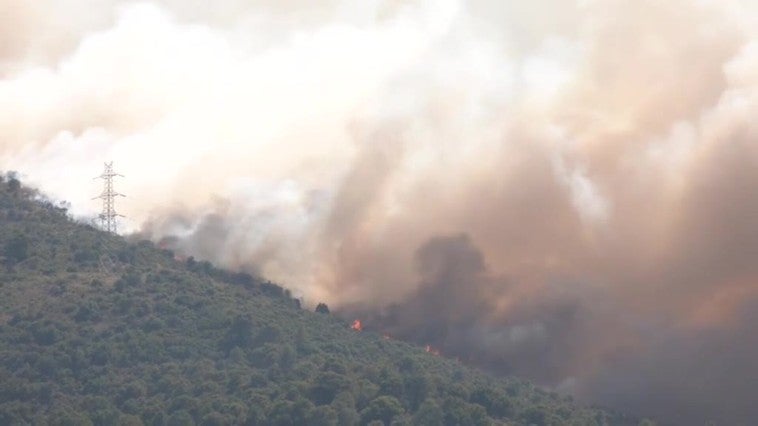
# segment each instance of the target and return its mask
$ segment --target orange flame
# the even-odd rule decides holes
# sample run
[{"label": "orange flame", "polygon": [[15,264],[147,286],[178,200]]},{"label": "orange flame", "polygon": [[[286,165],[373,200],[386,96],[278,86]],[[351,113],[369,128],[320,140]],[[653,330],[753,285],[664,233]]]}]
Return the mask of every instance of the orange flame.
[{"label": "orange flame", "polygon": [[360,320],[356,319],[357,320],[354,320],[351,326],[351,329],[358,331],[362,331],[363,328]]}]

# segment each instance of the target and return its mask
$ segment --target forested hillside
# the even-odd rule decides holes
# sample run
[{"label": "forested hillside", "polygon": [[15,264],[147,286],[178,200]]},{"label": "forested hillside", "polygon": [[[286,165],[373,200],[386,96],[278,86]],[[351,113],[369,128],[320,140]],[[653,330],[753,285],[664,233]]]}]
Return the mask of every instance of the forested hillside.
[{"label": "forested hillside", "polygon": [[353,330],[346,319],[306,310],[281,287],[254,276],[220,270],[207,263],[180,259],[146,241],[130,242],[68,219],[66,211],[7,175],[0,181],[0,424],[99,425],[355,425],[359,424],[472,425],[499,424],[575,425],[634,424],[638,421],[600,410],[579,407],[566,398],[515,379],[496,379],[411,345],[373,333]]}]

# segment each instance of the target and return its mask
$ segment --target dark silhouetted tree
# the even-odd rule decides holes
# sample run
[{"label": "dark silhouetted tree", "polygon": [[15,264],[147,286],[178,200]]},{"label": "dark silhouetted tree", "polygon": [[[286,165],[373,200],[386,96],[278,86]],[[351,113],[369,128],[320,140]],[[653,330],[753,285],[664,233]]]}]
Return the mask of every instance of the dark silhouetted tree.
[{"label": "dark silhouetted tree", "polygon": [[7,185],[9,192],[10,192],[15,195],[20,191],[21,187],[21,182],[14,176],[10,176],[8,180]]},{"label": "dark silhouetted tree", "polygon": [[236,347],[246,348],[250,346],[253,341],[252,325],[252,321],[248,318],[244,316],[237,316],[234,320],[231,327],[226,334],[223,344],[223,349],[228,351]]},{"label": "dark silhouetted tree", "polygon": [[379,420],[386,424],[390,424],[393,418],[403,413],[404,411],[402,405],[395,397],[384,395],[385,396],[380,396],[371,401],[367,407],[361,413],[363,423],[368,423],[374,420]]},{"label": "dark silhouetted tree", "polygon": [[325,303],[319,303],[316,308],[315,311],[315,312],[324,314],[328,314],[331,312],[330,311],[328,307]]},{"label": "dark silhouetted tree", "polygon": [[17,233],[6,242],[4,249],[4,255],[9,262],[14,263],[20,262],[24,260],[28,257],[28,253],[29,243],[27,237],[21,233]]},{"label": "dark silhouetted tree", "polygon": [[348,388],[350,383],[349,379],[343,375],[329,371],[322,373],[314,379],[314,383],[311,389],[311,400],[317,405],[330,404],[339,392]]},{"label": "dark silhouetted tree", "polygon": [[413,418],[413,424],[420,426],[435,426],[443,424],[444,414],[439,405],[433,399],[426,399],[421,405]]},{"label": "dark silhouetted tree", "polygon": [[472,392],[470,400],[473,403],[478,404],[484,407],[489,415],[496,417],[509,417],[513,415],[514,411],[513,403],[508,399],[504,393],[495,391],[494,389],[488,388],[478,388]]}]

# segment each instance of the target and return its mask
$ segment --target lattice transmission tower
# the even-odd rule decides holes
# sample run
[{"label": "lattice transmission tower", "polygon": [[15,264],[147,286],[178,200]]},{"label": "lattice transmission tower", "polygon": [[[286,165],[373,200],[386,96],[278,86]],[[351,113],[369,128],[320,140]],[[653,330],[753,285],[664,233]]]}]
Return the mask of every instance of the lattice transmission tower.
[{"label": "lattice transmission tower", "polygon": [[115,211],[115,198],[119,196],[124,197],[124,195],[116,192],[113,187],[113,177],[123,177],[123,175],[118,174],[113,171],[113,162],[105,163],[104,173],[94,179],[104,179],[104,188],[101,194],[93,199],[103,199],[102,213],[99,216],[102,229],[110,233],[117,233],[117,217],[124,217]]}]

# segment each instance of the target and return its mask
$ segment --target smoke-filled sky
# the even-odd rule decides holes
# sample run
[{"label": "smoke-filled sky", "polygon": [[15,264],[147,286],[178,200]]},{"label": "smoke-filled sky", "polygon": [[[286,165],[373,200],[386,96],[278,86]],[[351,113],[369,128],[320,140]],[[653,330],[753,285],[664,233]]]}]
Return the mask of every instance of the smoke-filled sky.
[{"label": "smoke-filled sky", "polygon": [[260,274],[283,283],[311,305],[320,301],[367,318],[367,324],[500,372],[519,375],[597,403],[679,424],[720,420],[717,424],[740,424],[758,416],[758,337],[750,328],[758,319],[758,10],[751,0],[469,0],[265,0],[185,1],[68,0],[48,1],[0,0],[0,169],[13,170],[54,197],[70,201],[77,217],[96,215],[102,162],[113,160],[120,174],[118,209],[127,216],[121,229],[171,243],[180,252]]}]

